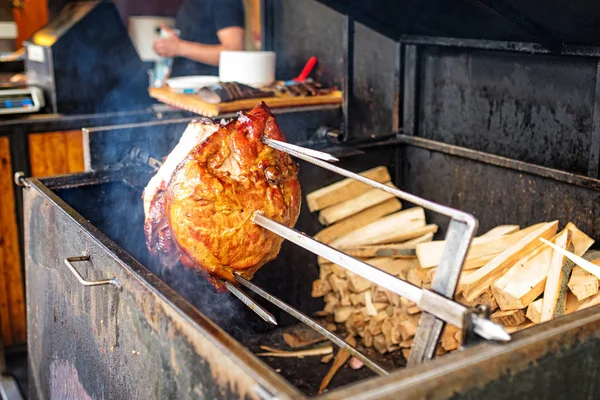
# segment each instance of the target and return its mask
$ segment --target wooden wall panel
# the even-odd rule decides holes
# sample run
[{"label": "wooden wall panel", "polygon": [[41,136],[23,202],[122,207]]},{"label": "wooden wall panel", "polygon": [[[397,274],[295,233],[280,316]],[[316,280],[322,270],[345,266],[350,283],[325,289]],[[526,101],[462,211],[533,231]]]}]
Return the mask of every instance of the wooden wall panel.
[{"label": "wooden wall panel", "polygon": [[13,8],[13,17],[18,27],[18,36],[16,42],[17,49],[21,47],[23,41],[29,39],[35,32],[48,23],[48,5],[47,0],[27,0],[24,4],[24,8]]},{"label": "wooden wall panel", "polygon": [[11,167],[10,146],[8,137],[0,137],[0,185],[1,189],[0,194],[0,331],[4,345],[8,346],[14,344],[24,343],[26,339],[26,323],[23,278],[21,266],[14,196],[13,172]]},{"label": "wooden wall panel", "polygon": [[29,135],[29,150],[32,176],[36,177],[40,177],[80,172],[84,171],[82,135],[81,130],[75,131],[59,132],[32,134]]}]

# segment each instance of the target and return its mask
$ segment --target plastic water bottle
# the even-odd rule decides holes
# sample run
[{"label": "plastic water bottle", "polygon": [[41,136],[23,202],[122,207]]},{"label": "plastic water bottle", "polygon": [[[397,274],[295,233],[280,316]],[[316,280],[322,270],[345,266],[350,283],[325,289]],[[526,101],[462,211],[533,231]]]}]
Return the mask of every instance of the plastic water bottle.
[{"label": "plastic water bottle", "polygon": [[[169,76],[172,68],[173,62],[173,58],[161,56],[155,64],[154,70],[150,72],[150,79],[152,87],[162,87],[165,83]],[[160,38],[164,38],[168,37],[168,32],[161,28],[160,33]],[[181,32],[178,30],[173,30],[176,35],[179,36]]]}]

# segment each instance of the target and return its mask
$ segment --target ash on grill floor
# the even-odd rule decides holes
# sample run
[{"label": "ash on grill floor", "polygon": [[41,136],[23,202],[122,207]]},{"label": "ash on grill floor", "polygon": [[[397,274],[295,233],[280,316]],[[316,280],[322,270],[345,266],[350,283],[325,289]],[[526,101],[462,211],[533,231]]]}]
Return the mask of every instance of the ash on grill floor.
[{"label": "ash on grill floor", "polygon": [[[330,369],[333,360],[326,364],[321,362],[321,356],[309,356],[311,357],[297,358],[259,357],[307,396],[316,395],[322,380]],[[290,351],[300,349],[291,349],[282,338],[284,333],[296,334],[308,328],[304,325],[300,324],[273,330],[266,334],[252,338],[244,344],[255,354],[266,352],[259,346],[267,346],[283,350]],[[377,376],[365,366],[358,370],[351,369],[347,363],[336,374],[329,385],[327,390],[332,390],[366,378]],[[392,371],[405,366],[406,361],[400,352],[389,353],[385,355],[380,354],[372,348],[366,349],[359,344],[358,349],[388,371]],[[312,348],[327,343],[333,345],[335,356],[339,348],[330,342],[322,342],[305,348]],[[341,329],[335,333],[341,337],[345,337],[344,333]]]}]

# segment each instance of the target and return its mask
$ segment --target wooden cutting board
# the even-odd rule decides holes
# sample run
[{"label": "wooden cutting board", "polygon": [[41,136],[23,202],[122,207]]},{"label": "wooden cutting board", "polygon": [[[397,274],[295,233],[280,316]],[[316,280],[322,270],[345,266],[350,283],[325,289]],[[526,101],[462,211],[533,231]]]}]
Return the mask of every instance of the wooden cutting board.
[{"label": "wooden cutting board", "polygon": [[177,93],[172,91],[168,88],[149,88],[149,95],[163,103],[208,117],[216,117],[222,114],[234,112],[250,110],[263,100],[270,108],[298,107],[331,104],[341,104],[343,97],[341,91],[335,91],[327,95],[311,96],[295,96],[284,95],[266,98],[260,98],[241,100],[217,104],[211,104],[201,100],[197,95]]}]

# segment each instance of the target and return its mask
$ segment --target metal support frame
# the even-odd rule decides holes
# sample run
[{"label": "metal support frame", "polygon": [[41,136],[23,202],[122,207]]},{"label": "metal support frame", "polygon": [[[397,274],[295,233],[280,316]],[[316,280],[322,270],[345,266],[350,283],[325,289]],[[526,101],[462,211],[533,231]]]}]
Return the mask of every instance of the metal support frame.
[{"label": "metal support frame", "polygon": [[394,90],[394,99],[392,121],[392,128],[393,132],[398,132],[401,127],[402,109],[404,102],[400,99],[403,94],[403,79],[402,75],[403,69],[402,65],[404,57],[402,53],[403,49],[401,43],[395,41],[394,74],[393,80]]},{"label": "metal support frame", "polygon": [[599,178],[600,162],[600,60],[598,60],[597,65],[596,79],[595,84],[593,116],[593,120],[591,136],[590,151],[590,156],[588,168],[588,176],[594,178]]},{"label": "metal support frame", "polygon": [[20,392],[16,382],[14,378],[10,377],[6,377],[0,376],[0,400],[22,400],[23,398]]},{"label": "metal support frame", "polygon": [[[464,237],[472,233],[471,228],[467,223],[453,219],[450,222],[440,263],[431,284],[431,290],[452,299],[455,293],[462,268],[463,263],[470,245],[470,241],[465,242]],[[444,322],[430,314],[425,313],[420,320],[408,362],[408,366],[413,366],[433,357],[440,336],[444,325]]]},{"label": "metal support frame", "polygon": [[485,318],[489,318],[491,313],[488,307],[484,305],[479,305],[469,310],[470,311],[464,314],[462,333],[462,348],[472,347],[482,342],[482,338],[475,333],[474,326],[474,318],[478,317]]},{"label": "metal support frame", "polygon": [[344,69],[345,71],[343,79],[343,124],[344,138],[348,138],[350,135],[350,118],[351,104],[354,92],[353,88],[354,72],[354,39],[355,29],[354,20],[351,16],[347,16],[346,25],[343,42],[344,52]]},{"label": "metal support frame", "polygon": [[[461,48],[467,48],[487,50],[494,50],[512,52],[518,52],[532,54],[557,54],[539,43],[530,42],[505,41],[482,39],[454,38],[453,37],[433,36],[402,35],[397,39],[402,43],[409,44]],[[571,45],[565,44],[558,53],[559,55],[568,56],[595,57],[600,57],[600,46],[589,46]]]},{"label": "metal support frame", "polygon": [[418,50],[416,45],[404,45],[403,58],[403,131],[405,134],[414,135],[417,133],[416,121],[417,121],[417,77]]}]

